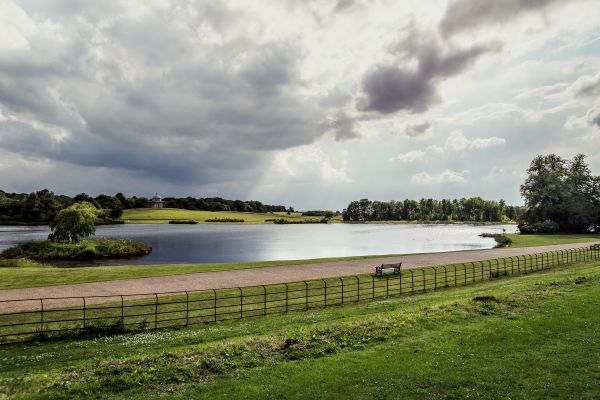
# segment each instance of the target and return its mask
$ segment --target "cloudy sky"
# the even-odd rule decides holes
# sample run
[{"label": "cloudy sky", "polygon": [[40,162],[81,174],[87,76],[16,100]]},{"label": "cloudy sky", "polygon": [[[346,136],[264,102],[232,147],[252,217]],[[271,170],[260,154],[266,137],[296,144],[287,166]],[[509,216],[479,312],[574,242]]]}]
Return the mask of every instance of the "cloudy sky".
[{"label": "cloudy sky", "polygon": [[300,209],[342,208],[351,200],[365,197],[382,200],[428,197],[478,196],[521,204],[518,187],[533,156],[553,152],[568,157],[584,152],[594,173],[600,175],[600,17],[597,0],[409,1],[375,0],[179,1],[136,1],[0,0],[0,190],[27,192],[47,187],[58,193],[125,193],[129,195],[221,196],[290,205]]}]

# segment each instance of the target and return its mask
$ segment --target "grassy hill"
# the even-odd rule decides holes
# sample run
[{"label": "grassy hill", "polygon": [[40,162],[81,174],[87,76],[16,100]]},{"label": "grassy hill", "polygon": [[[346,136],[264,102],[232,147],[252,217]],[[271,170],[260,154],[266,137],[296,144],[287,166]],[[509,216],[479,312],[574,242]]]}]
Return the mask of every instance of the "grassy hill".
[{"label": "grassy hill", "polygon": [[127,223],[167,223],[171,220],[192,220],[201,223],[211,223],[205,221],[211,219],[222,219],[226,218],[233,219],[243,219],[245,224],[272,224],[274,218],[281,218],[294,220],[299,218],[306,219],[310,218],[301,218],[301,213],[292,213],[289,215],[286,213],[253,213],[231,212],[223,212],[201,211],[168,208],[162,209],[152,209],[144,208],[142,209],[125,209],[121,218]]},{"label": "grassy hill", "polygon": [[91,397],[102,399],[204,399],[234,398],[257,399],[389,399],[396,398],[421,399],[458,398],[488,399],[503,398],[595,398],[600,391],[600,313],[595,312],[600,302],[600,262],[594,261],[512,278],[500,279],[480,284],[419,295],[290,314],[161,331],[122,335],[91,340],[50,342],[0,346],[0,398],[23,399],[82,399]]}]

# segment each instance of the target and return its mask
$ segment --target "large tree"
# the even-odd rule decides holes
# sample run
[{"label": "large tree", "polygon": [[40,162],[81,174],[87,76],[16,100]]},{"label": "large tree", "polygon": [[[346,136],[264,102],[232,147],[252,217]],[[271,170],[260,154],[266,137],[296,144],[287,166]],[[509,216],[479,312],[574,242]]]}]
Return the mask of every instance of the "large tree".
[{"label": "large tree", "polygon": [[526,210],[520,219],[519,229],[524,233],[554,230],[582,233],[597,229],[600,216],[600,195],[598,191],[598,177],[594,177],[585,161],[585,155],[579,154],[571,160],[566,160],[554,154],[536,156],[527,171],[527,178],[521,186],[521,194],[525,200]]}]

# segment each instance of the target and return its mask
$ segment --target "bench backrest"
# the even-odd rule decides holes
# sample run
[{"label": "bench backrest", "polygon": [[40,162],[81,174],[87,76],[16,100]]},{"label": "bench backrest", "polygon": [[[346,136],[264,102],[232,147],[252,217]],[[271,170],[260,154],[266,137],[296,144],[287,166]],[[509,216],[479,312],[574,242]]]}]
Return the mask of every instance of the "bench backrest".
[{"label": "bench backrest", "polygon": [[402,263],[394,263],[392,264],[382,264],[381,267],[384,268],[395,268],[400,267]]}]

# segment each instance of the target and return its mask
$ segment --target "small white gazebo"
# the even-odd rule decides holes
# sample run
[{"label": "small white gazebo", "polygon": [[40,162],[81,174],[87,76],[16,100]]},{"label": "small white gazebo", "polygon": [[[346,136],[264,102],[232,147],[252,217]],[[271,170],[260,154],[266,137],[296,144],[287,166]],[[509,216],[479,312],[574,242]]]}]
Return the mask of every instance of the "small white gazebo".
[{"label": "small white gazebo", "polygon": [[164,203],[165,203],[160,196],[159,196],[157,192],[154,197],[150,200],[150,208],[157,209],[165,208],[164,207]]}]

